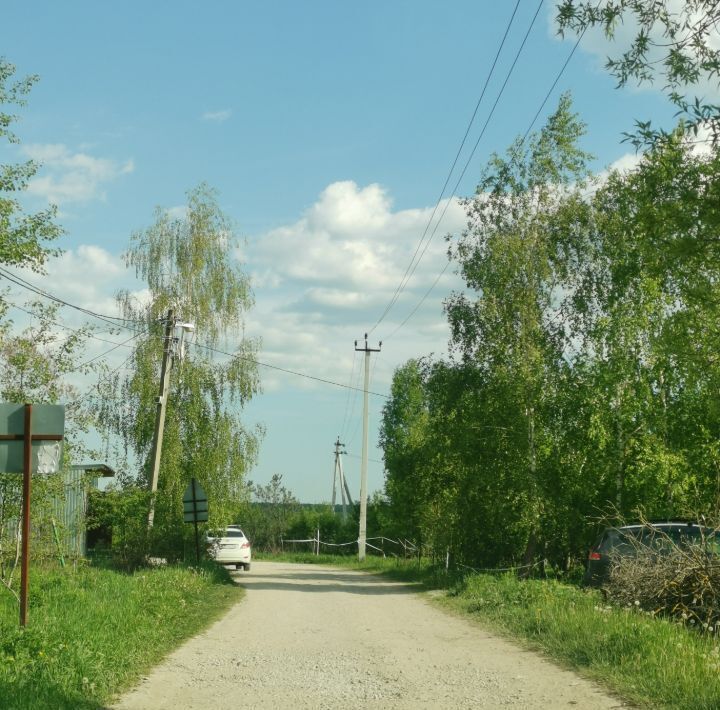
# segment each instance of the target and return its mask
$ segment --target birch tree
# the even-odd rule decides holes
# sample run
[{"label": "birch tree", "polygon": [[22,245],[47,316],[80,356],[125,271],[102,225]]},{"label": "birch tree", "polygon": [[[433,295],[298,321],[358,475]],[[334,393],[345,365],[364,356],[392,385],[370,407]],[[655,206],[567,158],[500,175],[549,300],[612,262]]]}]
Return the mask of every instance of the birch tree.
[{"label": "birch tree", "polygon": [[182,320],[195,324],[195,339],[182,358],[176,357],[171,375],[160,470],[155,521],[156,539],[170,545],[169,554],[178,554],[182,543],[182,494],[191,477],[196,477],[208,494],[213,526],[227,524],[244,495],[243,479],[256,459],[262,429],[245,425],[240,416],[244,406],[260,388],[255,356],[260,343],[244,335],[244,320],[254,301],[249,280],[240,267],[234,226],[218,206],[216,193],[204,184],[188,192],[186,215],[177,219],[161,208],[156,211],[154,225],[133,235],[125,260],[147,287],[147,298],[137,298],[129,291],[117,296],[124,315],[138,329],[139,335],[128,373],[106,382],[96,406],[107,435],[118,435],[138,467],[136,481],[148,484],[149,474],[165,317],[169,308]]}]

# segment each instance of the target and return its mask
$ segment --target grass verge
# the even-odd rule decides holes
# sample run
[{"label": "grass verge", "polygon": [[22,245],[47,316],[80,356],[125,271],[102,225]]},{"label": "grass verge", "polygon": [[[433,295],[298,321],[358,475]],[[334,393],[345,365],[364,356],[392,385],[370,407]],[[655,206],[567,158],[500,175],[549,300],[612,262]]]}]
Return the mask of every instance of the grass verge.
[{"label": "grass verge", "polygon": [[716,710],[720,705],[720,641],[717,636],[703,635],[678,623],[650,616],[633,608],[618,608],[607,605],[599,592],[552,580],[520,580],[510,575],[474,574],[452,579],[428,564],[367,557],[361,565],[355,558],[306,555],[285,555],[286,560],[340,565],[419,583],[425,588],[445,588],[449,593],[433,600],[444,607],[479,621],[484,625],[520,641],[529,648],[541,651],[566,667],[575,669],[642,707],[678,710]]},{"label": "grass verge", "polygon": [[18,628],[17,602],[4,590],[0,590],[0,708],[11,710],[46,708],[70,708],[84,710],[103,708],[112,697],[132,684],[147,670],[181,642],[196,633],[218,617],[242,596],[242,590],[233,584],[226,570],[214,564],[199,568],[175,567],[144,569],[132,574],[92,567],[34,570],[31,574],[29,623],[25,629]]}]

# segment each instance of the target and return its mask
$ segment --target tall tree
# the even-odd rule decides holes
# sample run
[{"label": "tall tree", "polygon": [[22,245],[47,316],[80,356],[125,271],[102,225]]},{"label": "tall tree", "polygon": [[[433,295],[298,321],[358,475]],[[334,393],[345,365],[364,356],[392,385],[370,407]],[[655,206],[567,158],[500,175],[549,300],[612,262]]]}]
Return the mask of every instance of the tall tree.
[{"label": "tall tree", "polygon": [[576,145],[585,129],[571,109],[570,97],[563,96],[557,109],[540,132],[526,141],[519,140],[509,149],[507,157],[493,156],[477,188],[477,196],[465,203],[470,225],[450,251],[471,294],[456,293],[445,302],[451,330],[451,352],[463,362],[479,369],[488,395],[499,400],[489,406],[502,415],[502,430],[487,429],[479,435],[488,440],[502,432],[503,440],[510,436],[509,453],[495,473],[504,476],[508,496],[524,501],[516,524],[526,531],[526,559],[533,558],[540,543],[541,521],[546,514],[547,500],[557,492],[547,490],[549,463],[548,416],[559,376],[566,364],[563,356],[567,345],[563,312],[567,291],[568,268],[556,234],[547,224],[566,192],[577,192],[587,174],[586,162],[589,156]]},{"label": "tall tree", "polygon": [[[592,305],[593,316],[586,320],[587,355],[612,407],[604,409],[613,422],[616,502],[625,513],[640,504],[656,514],[673,514],[691,502],[689,479],[698,477],[705,466],[692,466],[689,461],[717,429],[711,392],[718,378],[715,353],[720,345],[716,326],[720,304],[717,200],[720,170],[717,153],[697,155],[678,132],[649,151],[632,174],[613,174],[591,202],[588,241],[593,246],[584,268],[586,303]],[[570,237],[579,241],[585,238],[576,228]],[[698,406],[704,411],[700,430],[698,418]],[[686,447],[693,438],[696,446]],[[696,413],[689,417],[688,406]]]},{"label": "tall tree", "polygon": [[384,451],[385,477],[385,491],[392,505],[393,528],[404,537],[421,543],[424,536],[421,521],[429,499],[427,482],[429,462],[427,446],[428,432],[428,417],[425,388],[423,363],[411,359],[394,372],[391,390],[391,397],[383,408],[380,432],[380,444]]},{"label": "tall tree", "polygon": [[[33,160],[22,163],[0,164],[0,264],[28,267],[36,271],[40,270],[47,257],[57,252],[47,247],[46,242],[56,239],[63,231],[53,222],[57,210],[53,207],[30,214],[25,214],[16,195],[26,189],[30,180],[36,173],[39,167]],[[15,66],[0,57],[0,138],[12,144],[20,142],[11,127],[18,117],[7,110],[25,105],[26,97],[37,77],[31,76],[15,80]]]},{"label": "tall tree", "polygon": [[[139,336],[128,375],[109,380],[96,405],[107,434],[118,434],[138,462],[140,479],[149,480],[159,370],[163,348],[163,320],[169,308],[182,320],[195,324],[196,341],[183,357],[175,358],[167,407],[155,522],[159,537],[178,540],[182,532],[182,494],[191,477],[199,479],[209,496],[212,523],[220,525],[228,523],[234,507],[242,496],[244,475],[255,461],[261,429],[248,429],[240,419],[239,412],[260,387],[255,358],[259,342],[244,336],[244,317],[253,302],[249,281],[238,265],[233,225],[219,208],[215,192],[203,184],[188,193],[187,215],[177,220],[158,208],[154,225],[133,235],[126,261],[147,284],[148,301],[140,301],[127,291],[118,297],[125,316],[145,331]],[[231,357],[217,356],[217,346],[234,351]]]}]

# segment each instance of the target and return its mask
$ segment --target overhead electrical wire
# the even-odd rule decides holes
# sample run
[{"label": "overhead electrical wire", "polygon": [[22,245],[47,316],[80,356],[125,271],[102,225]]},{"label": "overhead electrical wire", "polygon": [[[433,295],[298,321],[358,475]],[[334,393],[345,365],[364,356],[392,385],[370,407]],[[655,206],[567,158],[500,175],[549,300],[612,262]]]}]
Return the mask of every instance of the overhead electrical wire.
[{"label": "overhead electrical wire", "polygon": [[[533,118],[524,134],[521,142],[525,142],[542,110],[549,99],[565,71],[577,48],[586,30],[582,30],[572,48],[550,86]],[[384,338],[384,341],[391,339],[413,316],[431,293],[447,270],[451,262],[448,260],[443,268],[430,286],[415,306],[405,318],[389,335]],[[469,159],[462,173],[455,186],[454,190],[456,190],[469,164]],[[432,239],[446,211],[443,211],[431,236]]]},{"label": "overhead electrical wire", "polygon": [[81,369],[92,363],[104,358],[119,347],[133,347],[127,344],[129,343],[142,335],[142,333],[135,333],[129,338],[125,341],[118,343],[113,347],[104,352],[99,355],[88,360],[82,363],[75,369],[77,370]]},{"label": "overhead electrical wire", "polygon": [[578,36],[564,63],[555,78],[523,136],[522,142],[524,142],[527,138],[545,105],[553,92],[574,54],[580,43],[587,29],[587,24]]},{"label": "overhead electrical wire", "polygon": [[[222,350],[199,342],[191,343],[196,347],[227,356],[256,364],[256,365],[282,372],[307,379],[320,382],[342,388],[364,392],[365,390],[361,388],[352,387],[332,380],[315,376],[263,362],[254,358]],[[368,394],[390,400],[389,396],[378,392],[368,391]]]},{"label": "overhead electrical wire", "polygon": [[[365,391],[360,387],[363,376],[363,369],[359,364],[355,378],[355,382],[352,394],[352,399],[351,406],[348,418],[342,430],[343,439],[347,438],[351,424],[354,420],[356,408],[360,392]],[[358,351],[355,351],[356,356]]]},{"label": "overhead electrical wire", "polygon": [[[195,342],[192,345],[232,357],[237,357],[243,360],[252,362],[257,365],[307,379],[324,383],[343,388],[364,390],[339,383],[335,381],[315,376],[263,362],[259,360],[221,350],[210,346]],[[21,279],[15,280],[14,275],[7,276],[4,269],[0,268],[0,274],[19,285],[60,304],[74,309],[100,319],[106,319],[103,315],[81,307],[35,287]],[[88,334],[88,336],[118,347],[124,346],[133,347],[126,342],[122,343],[107,340]],[[55,321],[50,321],[59,327],[77,332],[78,330]],[[37,315],[8,301],[9,304],[31,315]],[[135,331],[136,336],[149,335],[148,330]],[[368,392],[374,396],[388,398],[387,395],[375,392]],[[134,329],[117,323],[117,327],[133,330]]]},{"label": "overhead electrical wire", "polygon": [[[360,455],[347,452],[345,452],[347,456],[351,457],[352,458],[359,459],[363,458]],[[380,464],[384,464],[384,461],[377,459],[371,458],[366,459],[370,462],[378,463]]]},{"label": "overhead electrical wire", "polygon": [[[124,367],[130,360],[133,356],[135,352],[131,352],[120,364],[102,376],[90,389],[68,404],[68,407],[76,407],[78,404],[91,395],[101,382],[107,379]],[[132,337],[138,337],[137,335]]]},{"label": "overhead electrical wire", "polygon": [[[124,346],[127,341],[121,343],[103,338],[101,338],[91,332],[88,332],[84,334],[88,337],[103,343],[111,344],[115,346],[109,352],[117,347]],[[13,308],[21,311],[33,317],[39,318],[38,314],[11,301],[6,298],[2,298],[3,301]],[[56,326],[71,332],[78,333],[82,332],[80,329],[69,326],[52,319],[47,319],[48,322]],[[130,340],[142,334],[144,333],[136,333]]]},{"label": "overhead electrical wire", "polygon": [[[453,189],[453,195],[457,192],[460,183],[465,175],[491,120],[516,66],[536,21],[544,1],[540,0],[534,14],[502,84],[488,115]],[[406,285],[416,269],[430,245],[453,199],[448,199],[440,216],[436,222],[432,232],[427,240],[404,285]],[[387,340],[395,334],[410,318],[406,318],[401,325],[394,330],[392,334],[383,340]],[[413,313],[419,308],[419,304],[413,309]],[[438,278],[436,283],[444,272],[445,268]]]},{"label": "overhead electrical wire", "polygon": [[[456,166],[485,94],[517,12],[521,0],[517,0],[492,64],[486,78],[478,100],[463,137],[438,198],[413,255],[398,286],[385,309],[373,326],[369,329],[368,333],[372,333],[383,320],[395,304],[415,269],[413,265],[442,200],[454,170]],[[421,253],[419,261],[422,257]]]},{"label": "overhead electrical wire", "polygon": [[[340,429],[341,435],[344,435],[349,409],[351,393],[351,389],[348,389],[346,399],[344,412],[341,427]],[[349,386],[352,386],[355,369],[355,365],[357,360],[357,351],[353,350],[353,358],[350,377],[349,380]]]},{"label": "overhead electrical wire", "polygon": [[73,304],[38,287],[14,273],[0,266],[0,276],[13,283],[21,287],[31,291],[61,305],[69,307],[97,319],[102,320],[116,327],[121,327],[130,330],[136,330],[138,328],[126,325],[128,323],[132,323],[136,325],[141,325],[140,321],[125,318],[118,316],[112,316],[98,313],[89,309]]}]

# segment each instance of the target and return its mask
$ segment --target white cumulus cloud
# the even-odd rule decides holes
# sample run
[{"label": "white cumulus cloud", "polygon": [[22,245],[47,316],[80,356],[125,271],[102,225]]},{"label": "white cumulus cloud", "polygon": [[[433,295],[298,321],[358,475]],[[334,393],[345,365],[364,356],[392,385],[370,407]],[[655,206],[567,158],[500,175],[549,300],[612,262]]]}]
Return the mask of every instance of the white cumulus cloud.
[{"label": "white cumulus cloud", "polygon": [[[379,384],[388,384],[393,367],[411,356],[445,351],[449,333],[441,303],[451,290],[463,288],[451,265],[440,277],[447,264],[445,234],[460,232],[467,222],[464,210],[455,198],[441,203],[426,234],[433,207],[395,210],[388,190],[377,184],[360,186],[351,180],[331,183],[296,221],[249,239],[243,255],[246,267],[251,271],[257,304],[249,315],[246,333],[263,337],[262,359],[274,364],[344,382],[348,377],[353,359],[353,343],[372,327],[393,297],[414,258],[424,253],[396,302],[371,337],[385,340],[420,302],[437,279],[437,285],[387,349],[388,367],[378,369]],[[265,387],[271,389],[283,383],[313,387],[317,385],[279,374],[263,371]],[[445,210],[444,219],[435,231],[436,218]]]},{"label": "white cumulus cloud", "polygon": [[71,202],[84,202],[96,199],[105,199],[104,186],[123,175],[134,172],[134,163],[131,159],[121,163],[105,158],[96,157],[84,152],[75,152],[63,144],[30,144],[23,147],[23,154],[42,165],[40,171],[29,183],[28,193],[45,199],[49,202],[58,205]]}]

